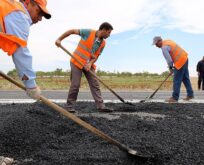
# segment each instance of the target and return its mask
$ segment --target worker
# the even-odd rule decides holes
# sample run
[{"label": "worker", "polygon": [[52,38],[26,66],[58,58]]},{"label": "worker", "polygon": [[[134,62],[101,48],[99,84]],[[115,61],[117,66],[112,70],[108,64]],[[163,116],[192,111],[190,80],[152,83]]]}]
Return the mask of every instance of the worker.
[{"label": "worker", "polygon": [[[89,84],[92,95],[95,101],[96,106],[99,112],[112,112],[112,109],[106,107],[103,101],[102,97],[98,80],[89,72],[90,70],[96,75],[95,71],[96,67],[95,63],[102,52],[105,46],[105,39],[106,39],[110,36],[111,32],[113,29],[112,25],[106,22],[105,22],[100,25],[100,26],[98,30],[85,29],[72,29],[67,31],[59,37],[56,41],[56,45],[59,46],[61,45],[61,41],[67,37],[73,34],[75,35],[79,35],[81,38],[76,49],[72,55],[76,58],[72,58],[71,58],[70,62],[71,70],[71,84],[68,95],[66,108],[69,110],[74,110],[74,106],[78,95],[82,74],[83,72]],[[83,65],[83,66],[74,59],[78,59]]]},{"label": "worker", "polygon": [[202,59],[202,60],[199,61],[197,65],[198,80],[198,90],[200,90],[201,89],[201,85],[202,83],[202,90],[204,90],[204,55]]},{"label": "worker", "polygon": [[182,81],[183,82],[187,92],[187,97],[183,99],[187,101],[188,101],[194,98],[194,93],[191,84],[189,76],[188,63],[188,56],[187,52],[183,49],[176,43],[174,41],[168,40],[161,40],[163,39],[159,36],[157,36],[153,38],[153,45],[157,45],[155,46],[162,49],[163,55],[167,62],[170,72],[173,73],[173,90],[172,97],[166,100],[167,102],[172,103],[178,102],[180,94],[180,89]]},{"label": "worker", "polygon": [[27,95],[34,99],[38,100],[40,98],[41,90],[37,85],[35,81],[36,75],[32,67],[32,56],[27,46],[28,36],[29,36],[30,26],[37,23],[37,22],[41,21],[43,16],[47,19],[51,19],[51,15],[46,7],[48,1],[44,0],[20,0],[20,2],[15,0],[1,0],[0,7],[0,48],[4,51],[10,56],[12,56],[13,61],[16,69],[20,78],[23,82],[26,88]]}]

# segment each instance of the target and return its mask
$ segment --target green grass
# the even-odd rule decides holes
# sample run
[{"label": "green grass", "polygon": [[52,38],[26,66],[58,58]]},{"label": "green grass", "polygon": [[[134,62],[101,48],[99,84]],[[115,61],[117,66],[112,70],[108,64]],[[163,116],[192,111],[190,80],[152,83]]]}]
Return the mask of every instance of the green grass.
[{"label": "green grass", "polygon": [[[124,90],[122,89],[129,90],[139,90],[156,89],[159,85],[165,78],[166,77],[160,76],[122,76],[124,77],[118,76],[101,76],[100,79],[110,87],[117,90]],[[69,89],[70,83],[70,77],[66,76],[68,77],[37,77],[36,81],[37,81],[38,86],[43,90],[65,90]],[[0,89],[3,90],[8,90],[17,89],[19,88],[9,82],[1,78],[0,79]],[[170,78],[162,87],[161,89],[170,90],[172,87],[172,78]],[[86,79],[83,76],[81,83],[81,89],[89,89],[89,87]],[[106,89],[102,84],[101,85],[101,89]],[[18,78],[14,78],[17,80],[20,82]]]}]

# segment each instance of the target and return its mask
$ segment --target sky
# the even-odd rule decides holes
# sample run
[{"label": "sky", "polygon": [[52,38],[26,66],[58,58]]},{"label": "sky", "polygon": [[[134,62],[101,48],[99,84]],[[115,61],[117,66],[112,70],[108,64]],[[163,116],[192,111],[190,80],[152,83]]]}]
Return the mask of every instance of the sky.
[{"label": "sky", "polygon": [[[189,70],[191,76],[196,76],[196,66],[198,62],[204,55],[204,0],[153,0],[105,0],[101,1],[91,0],[48,0],[48,9],[53,17],[49,20],[44,19],[40,22],[31,26],[28,45],[33,57],[33,67],[35,71],[54,71],[57,67],[66,70],[70,70],[69,57],[63,50],[55,46],[55,40],[64,32],[71,29],[93,29],[97,30],[101,23],[106,22],[111,23],[114,29],[111,35],[106,42],[106,47],[96,63],[98,69],[111,72],[140,72],[161,73],[167,70],[167,65],[161,50],[152,45],[152,40],[154,36],[160,36],[164,39],[172,39],[189,53]],[[0,52],[1,70],[6,72],[15,68],[11,58],[1,51]],[[62,42],[62,45],[67,48],[70,52],[74,51],[80,38],[78,35],[71,35]]]}]

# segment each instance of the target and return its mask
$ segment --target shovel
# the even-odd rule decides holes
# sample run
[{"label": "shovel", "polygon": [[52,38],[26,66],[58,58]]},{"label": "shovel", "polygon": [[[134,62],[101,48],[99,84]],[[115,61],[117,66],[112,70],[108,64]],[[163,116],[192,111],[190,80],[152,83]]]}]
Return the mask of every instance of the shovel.
[{"label": "shovel", "polygon": [[[116,140],[112,138],[103,132],[94,127],[88,123],[82,120],[73,114],[67,111],[63,108],[57,105],[49,100],[43,96],[41,94],[40,99],[44,104],[45,104],[52,108],[56,111],[62,114],[76,123],[81,126],[85,128],[94,134],[98,136],[104,140],[116,146],[120,149],[128,154],[129,156],[144,160],[148,159],[148,160],[152,158],[148,156],[144,156],[138,153],[138,151],[132,149]],[[1,76],[10,82],[14,84],[25,91],[26,89],[23,85],[10,77],[2,72],[1,70],[0,72],[0,76]]]},{"label": "shovel", "polygon": [[[90,73],[101,83],[112,93],[122,102],[129,105],[135,106],[133,103],[129,102],[127,102],[120,96],[112,89],[101,80],[98,76],[93,73],[93,71],[89,70]],[[65,48],[61,45],[59,47],[64,50],[67,54],[76,60],[80,65],[84,67],[84,66],[81,61],[80,61],[75,57]]]},{"label": "shovel", "polygon": [[140,103],[143,103],[153,98],[153,97],[161,87],[167,80],[172,74],[172,72],[170,72],[164,80],[159,86],[150,96],[145,98],[145,99],[140,101]]}]

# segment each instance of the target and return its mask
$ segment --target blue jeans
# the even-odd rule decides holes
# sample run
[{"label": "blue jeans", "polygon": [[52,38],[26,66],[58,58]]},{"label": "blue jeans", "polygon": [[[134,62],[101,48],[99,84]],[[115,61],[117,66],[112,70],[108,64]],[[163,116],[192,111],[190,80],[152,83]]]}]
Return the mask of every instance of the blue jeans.
[{"label": "blue jeans", "polygon": [[172,97],[177,100],[178,100],[180,95],[180,91],[181,83],[183,82],[187,92],[187,96],[189,97],[193,97],[194,95],[190,80],[189,76],[188,65],[188,59],[185,64],[178,70],[175,68],[174,70],[173,87],[173,92]]}]

